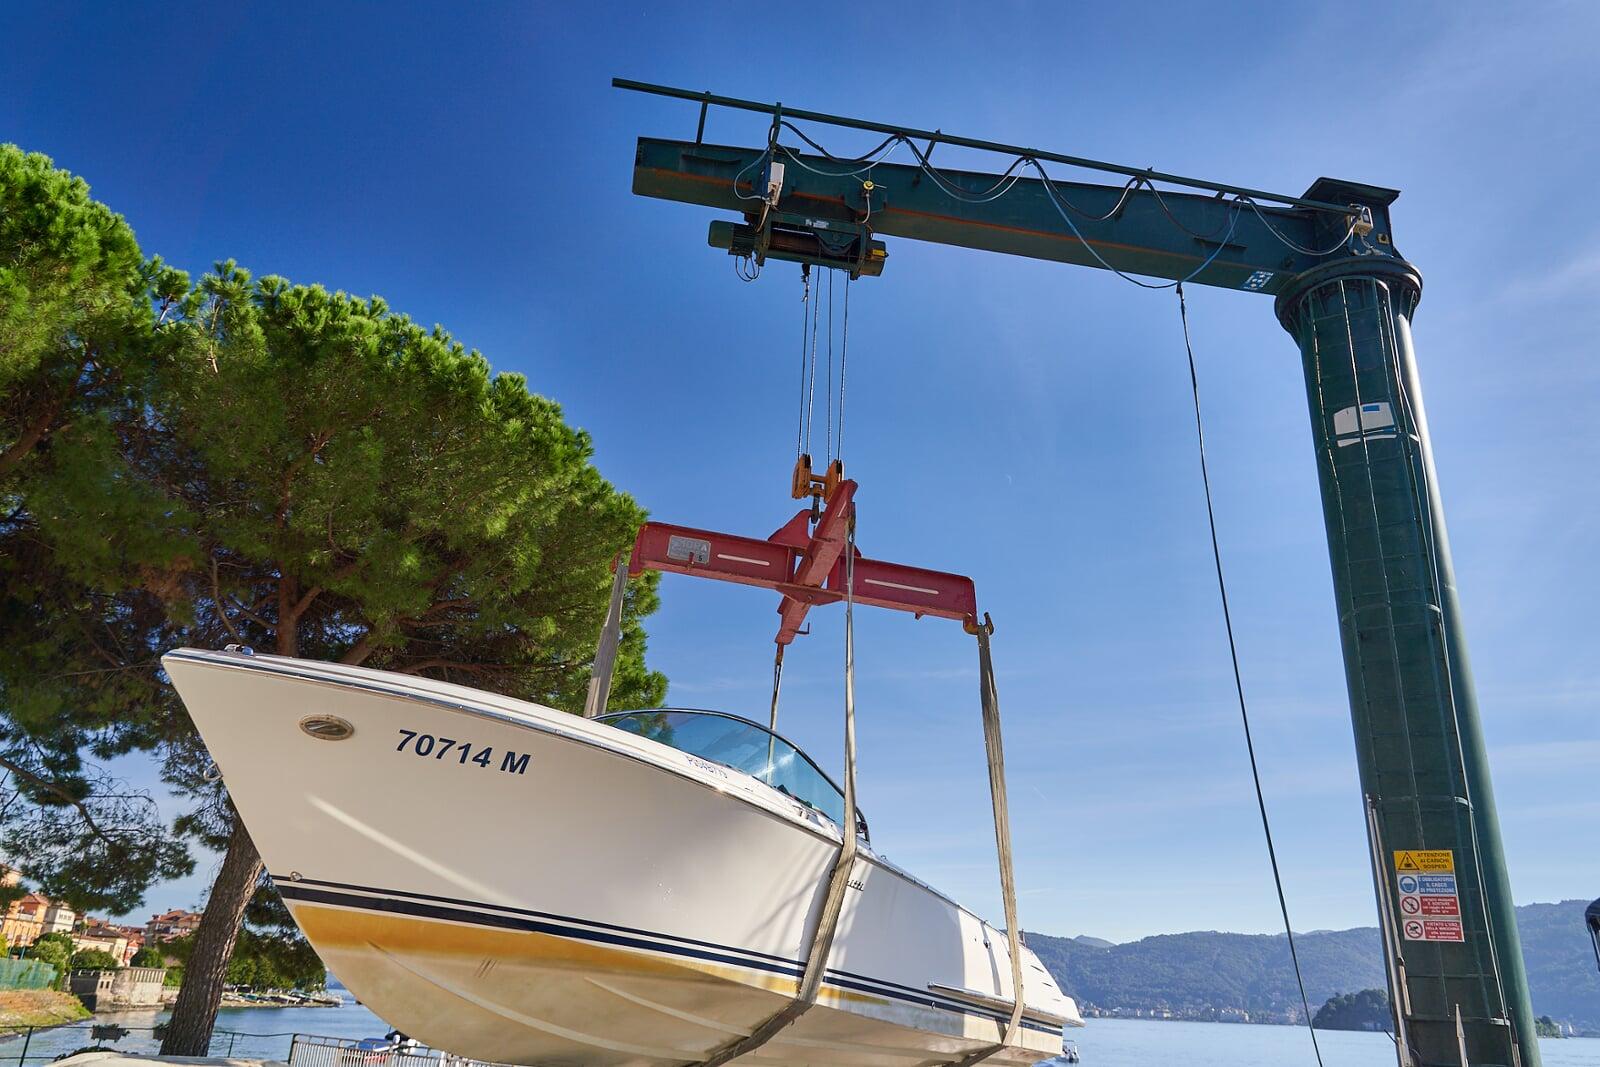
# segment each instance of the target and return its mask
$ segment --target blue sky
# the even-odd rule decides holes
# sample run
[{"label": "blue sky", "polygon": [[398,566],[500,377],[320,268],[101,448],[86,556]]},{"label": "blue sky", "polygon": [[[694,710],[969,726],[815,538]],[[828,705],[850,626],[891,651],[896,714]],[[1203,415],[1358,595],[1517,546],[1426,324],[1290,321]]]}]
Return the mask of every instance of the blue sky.
[{"label": "blue sky", "polygon": [[[594,437],[599,467],[663,519],[763,536],[789,516],[799,271],[778,263],[748,286],[704,240],[710,212],[629,195],[635,136],[694,136],[694,107],[610,90],[612,74],[963,133],[1295,193],[1323,174],[1396,187],[1395,242],[1426,278],[1414,329],[1517,900],[1600,895],[1600,658],[1595,641],[1600,304],[1600,224],[1586,190],[1600,157],[1592,127],[1600,10],[1585,4],[1142,5],[1138,11],[1079,4],[806,5],[781,12],[739,4],[183,7],[9,4],[0,18],[8,49],[0,135],[79,173],[134,226],[145,249],[196,272],[218,259],[365,294],[447,330],[549,396]],[[1190,928],[1271,932],[1279,923],[1251,793],[1210,562],[1175,299],[1098,272],[894,240],[886,273],[852,289],[848,468],[860,482],[860,544],[869,555],[970,573],[995,621],[1024,926],[1043,932],[1129,938]],[[1295,926],[1325,929],[1373,922],[1372,893],[1299,357],[1263,297],[1204,289],[1190,295],[1222,537],[1247,688]],[[897,861],[991,917],[999,913],[971,639],[952,623],[862,612],[858,629],[861,795],[879,847]],[[670,577],[651,627],[651,662],[671,676],[673,702],[762,714],[770,672],[771,596]],[[841,620],[821,611],[789,659],[782,727],[826,765],[838,766]],[[708,140],[756,143],[759,119],[713,115]],[[153,890],[148,909],[195,903],[206,881],[200,876]],[[830,133],[837,150],[871,142]]]}]

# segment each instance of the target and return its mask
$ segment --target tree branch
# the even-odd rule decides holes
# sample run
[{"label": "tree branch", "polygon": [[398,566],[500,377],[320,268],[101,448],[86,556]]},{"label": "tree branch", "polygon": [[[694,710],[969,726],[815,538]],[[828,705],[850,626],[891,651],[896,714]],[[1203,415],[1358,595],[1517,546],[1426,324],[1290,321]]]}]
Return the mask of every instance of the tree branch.
[{"label": "tree branch", "polygon": [[41,406],[33,420],[23,427],[16,440],[0,453],[0,478],[7,474],[34,450],[48,432],[60,409],[60,400],[56,399]]},{"label": "tree branch", "polygon": [[236,599],[232,598],[234,606],[241,614],[260,625],[270,630],[274,628],[272,623],[262,617],[250,608],[246,608],[243,604]]},{"label": "tree branch", "polygon": [[301,596],[289,610],[289,622],[297,621],[316,598],[325,588],[320,585],[314,585]]},{"label": "tree branch", "polygon": [[438,668],[455,669],[471,673],[490,673],[523,670],[528,666],[521,664],[496,664],[464,662],[441,658],[423,660],[399,669],[398,673],[417,675],[426,669]]},{"label": "tree branch", "polygon": [[59,785],[35,774],[1,754],[0,766],[15,776],[25,780],[39,789],[61,799],[76,809],[89,831],[108,845],[117,848],[122,844],[115,840],[98,825],[88,807],[82,800],[66,789]]},{"label": "tree branch", "polygon": [[223,624],[236,643],[246,644],[229,618],[227,610],[221,599],[219,584],[218,564],[214,553],[210,558],[210,575],[213,600],[221,620]]},{"label": "tree branch", "polygon": [[360,638],[339,660],[340,664],[358,666],[362,664],[377,647],[377,640],[370,630]]}]

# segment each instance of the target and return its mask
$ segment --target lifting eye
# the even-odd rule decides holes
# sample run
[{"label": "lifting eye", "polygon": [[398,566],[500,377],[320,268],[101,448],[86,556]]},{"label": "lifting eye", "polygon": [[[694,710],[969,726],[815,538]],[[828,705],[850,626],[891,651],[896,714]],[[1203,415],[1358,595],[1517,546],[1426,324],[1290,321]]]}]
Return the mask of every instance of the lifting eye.
[{"label": "lifting eye", "polygon": [[347,739],[355,732],[353,725],[345,719],[330,715],[312,715],[299,721],[299,728],[310,737],[321,740],[336,741]]}]

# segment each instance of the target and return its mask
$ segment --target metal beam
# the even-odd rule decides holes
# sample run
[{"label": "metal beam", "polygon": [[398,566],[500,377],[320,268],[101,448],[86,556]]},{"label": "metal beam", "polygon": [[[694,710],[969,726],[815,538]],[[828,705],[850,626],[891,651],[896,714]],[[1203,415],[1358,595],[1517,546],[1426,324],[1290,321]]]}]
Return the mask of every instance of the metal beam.
[{"label": "metal beam", "polygon": [[1010,156],[1023,156],[1061,164],[1223,194],[1244,196],[1273,203],[1343,214],[1348,208],[1345,204],[1306,197],[1296,197],[1157,171],[1152,168],[1138,168],[1049,151],[919,129],[787,107],[779,103],[772,104],[613,77],[611,85],[615,88],[702,103],[702,115],[699,131],[703,137],[705,106],[713,106],[921,140],[931,145],[940,143]]},{"label": "metal beam", "polygon": [[[860,176],[841,173],[850,167],[820,156],[781,149],[774,158],[787,165],[776,211],[824,233],[832,226],[847,241],[861,226],[874,233],[1092,267],[1110,266],[1124,273],[1276,295],[1293,276],[1327,260],[1289,247],[1315,250],[1339,248],[1350,208],[1337,217],[1325,211],[1251,206],[1213,197],[1054,180],[1054,197],[1041,178],[1019,178],[1002,197],[974,203],[1000,176],[962,171],[941,171],[937,181],[919,165],[883,163],[872,167],[868,189]],[[633,189],[636,194],[754,215],[766,150],[641,137],[636,150]],[[1327,182],[1373,212],[1373,246],[1391,251],[1387,206],[1393,191]]]},{"label": "metal beam", "polygon": [[867,558],[855,553],[852,562],[844,557],[853,512],[852,499],[857,483],[847,479],[840,483],[815,532],[809,532],[805,510],[766,540],[652,521],[641,526],[625,571],[634,577],[651,570],[714,579],[779,591],[780,628],[775,639],[780,648],[794,641],[810,607],[847,600],[847,574],[854,574],[854,603],[963,622],[969,629],[977,623],[976,593],[971,579],[961,575]]}]

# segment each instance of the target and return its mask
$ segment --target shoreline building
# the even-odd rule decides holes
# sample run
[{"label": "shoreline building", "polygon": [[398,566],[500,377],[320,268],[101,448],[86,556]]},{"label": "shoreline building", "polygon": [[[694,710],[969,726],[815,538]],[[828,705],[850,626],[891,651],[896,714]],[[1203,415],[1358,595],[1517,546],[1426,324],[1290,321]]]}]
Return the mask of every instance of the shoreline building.
[{"label": "shoreline building", "polygon": [[71,934],[77,922],[77,913],[65,904],[52,901],[41,894],[31,892],[11,902],[0,921],[0,934],[12,948],[27,947],[46,934],[61,932]]},{"label": "shoreline building", "polygon": [[145,924],[144,933],[145,943],[152,944],[168,941],[192,934],[200,923],[201,914],[181,909],[172,909],[154,916]]}]

